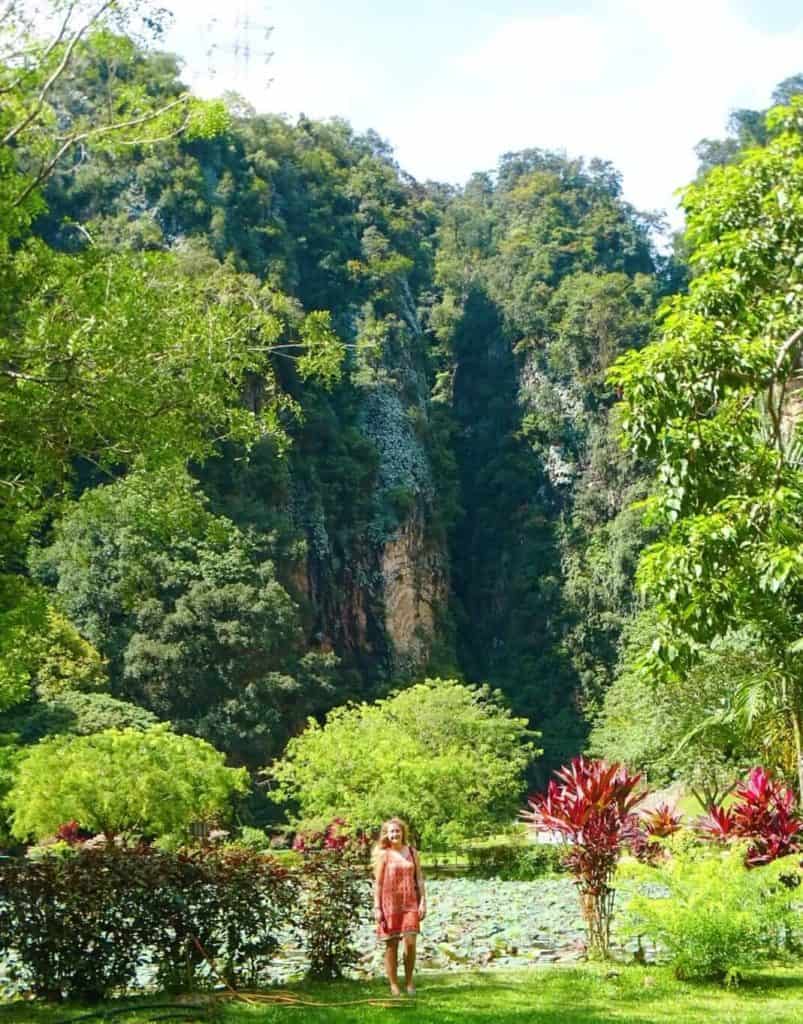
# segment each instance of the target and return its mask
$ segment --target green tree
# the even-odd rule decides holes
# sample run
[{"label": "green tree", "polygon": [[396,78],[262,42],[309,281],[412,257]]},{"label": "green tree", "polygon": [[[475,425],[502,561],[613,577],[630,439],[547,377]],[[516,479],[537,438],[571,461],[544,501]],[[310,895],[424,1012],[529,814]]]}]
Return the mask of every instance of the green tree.
[{"label": "green tree", "polygon": [[[6,487],[21,509],[43,504],[47,496],[68,495],[77,457],[108,471],[140,461],[156,466],[185,459],[202,459],[213,451],[216,437],[249,444],[267,432],[284,436],[279,412],[293,405],[278,386],[268,355],[275,346],[299,352],[301,370],[336,375],[341,349],[323,312],[301,318],[296,335],[283,316],[281,299],[251,277],[237,274],[192,250],[182,254],[112,254],[93,249],[79,255],[62,255],[33,240],[12,258],[19,304],[6,322],[7,333],[0,340],[0,409],[4,439],[0,444],[0,462]],[[250,408],[241,402],[243,382],[254,373],[261,377],[260,402]]]},{"label": "green tree", "polygon": [[[134,51],[133,35],[148,38],[162,34],[166,12],[154,3],[140,0],[49,0],[44,10],[13,0],[4,6],[0,32],[0,86],[4,99],[0,120],[0,164],[4,171],[0,193],[0,246],[19,235],[42,208],[39,190],[62,161],[78,147],[120,148],[147,145],[188,132],[199,137],[213,135],[229,122],[222,101],[205,102],[182,90],[162,103],[136,82],[114,72]],[[93,58],[103,65],[104,104],[102,110],[88,110],[75,93],[83,69]],[[69,108],[55,112],[62,95],[72,96]]]},{"label": "green tree", "polygon": [[690,259],[695,275],[686,294],[670,299],[664,307],[659,341],[620,359],[609,378],[623,393],[622,427],[625,441],[636,454],[655,463],[658,479],[648,506],[651,520],[664,534],[641,558],[638,581],[655,606],[658,625],[647,668],[665,675],[683,675],[715,640],[745,629],[754,639],[754,657],[769,670],[752,684],[741,705],[747,710],[759,700],[783,710],[797,763],[783,765],[803,785],[803,673],[800,658],[803,619],[803,460],[797,437],[799,371],[803,338],[803,269],[799,256],[803,225],[803,98],[793,98],[790,106],[773,109],[767,116],[768,144],[746,150],[736,163],[716,168],[683,194]]},{"label": "green tree", "polygon": [[335,657],[305,648],[299,608],[278,580],[266,546],[239,530],[228,518],[212,514],[198,483],[179,467],[155,472],[135,471],[119,481],[87,491],[57,525],[53,544],[33,557],[36,574],[55,587],[57,602],[108,657],[112,692],[210,741],[239,760],[255,767],[274,755],[309,715],[329,706]]},{"label": "green tree", "polygon": [[751,764],[778,758],[776,719],[763,708],[750,723],[744,721],[738,706],[739,694],[772,671],[772,666],[757,658],[750,636],[733,636],[713,643],[685,673],[659,683],[643,671],[642,661],[655,636],[655,618],[649,611],[638,618],[625,632],[626,639],[620,671],[605,694],[589,738],[589,752],[609,760],[617,759],[646,774],[652,784],[666,785],[679,781],[696,796],[702,807],[717,806]]},{"label": "green tree", "polygon": [[[725,139],[712,139],[706,138],[700,141],[695,148],[699,163],[699,174],[705,174],[714,166],[722,165],[736,161],[744,149],[750,146],[765,145],[768,140],[766,121],[767,110],[736,109],[731,112],[727,125],[728,135]],[[793,97],[803,94],[803,75],[797,74],[785,79],[776,86],[772,93],[771,106],[784,106],[789,104]]]},{"label": "green tree", "polygon": [[[204,103],[182,90],[176,96],[152,93],[146,81],[126,73],[138,50],[129,34],[139,22],[157,31],[163,13],[148,4],[53,0],[50,10],[56,30],[50,39],[39,38],[23,4],[13,2],[5,9],[0,42],[0,86],[4,101],[0,116],[0,290],[4,299],[0,312],[0,481],[5,494],[2,528],[6,558],[12,558],[43,507],[68,497],[78,458],[110,471],[143,460],[152,464],[205,457],[223,436],[248,444],[267,432],[285,436],[279,413],[293,405],[278,385],[269,357],[275,349],[297,358],[301,376],[320,372],[327,381],[337,375],[342,349],[323,310],[302,315],[282,295],[198,252],[134,254],[112,250],[81,229],[92,244],[70,254],[59,253],[29,233],[32,219],[45,210],[42,187],[79,144],[84,152],[131,150],[139,153],[175,137],[209,138],[231,123],[222,103]],[[75,102],[88,78],[95,103]],[[257,380],[250,405],[242,401],[244,386]]]},{"label": "green tree", "polygon": [[527,729],[526,720],[514,718],[496,693],[449,680],[426,680],[374,704],[347,705],[330,711],[323,726],[311,719],[305,732],[290,740],[282,758],[267,770],[273,800],[298,807],[298,823],[302,825],[342,815],[351,826],[371,828],[392,815],[400,814],[411,822],[427,846],[440,849],[467,837],[479,835],[509,821],[522,794],[524,770],[538,753],[532,741],[538,736]]},{"label": "green tree", "polygon": [[54,696],[65,690],[102,690],[108,686],[106,667],[98,651],[82,637],[71,623],[50,605],[45,590],[18,576],[1,575],[0,580],[0,713],[33,694],[44,698]]},{"label": "green tree", "polygon": [[87,735],[113,728],[118,729],[134,728],[144,730],[159,723],[159,719],[149,711],[132,703],[117,699],[106,693],[86,693],[78,691],[64,691],[56,697],[20,706],[2,717],[2,730],[17,734],[22,745],[34,743],[50,735],[60,734]]},{"label": "green tree", "polygon": [[153,837],[184,830],[194,820],[226,815],[232,798],[248,789],[247,771],[225,767],[224,756],[203,740],[175,734],[164,724],[143,731],[136,729],[112,729],[86,736],[55,736],[29,749],[18,762],[15,782],[5,801],[11,812],[11,831],[19,840],[50,835],[65,821],[75,820],[82,828],[109,836],[125,831]]}]

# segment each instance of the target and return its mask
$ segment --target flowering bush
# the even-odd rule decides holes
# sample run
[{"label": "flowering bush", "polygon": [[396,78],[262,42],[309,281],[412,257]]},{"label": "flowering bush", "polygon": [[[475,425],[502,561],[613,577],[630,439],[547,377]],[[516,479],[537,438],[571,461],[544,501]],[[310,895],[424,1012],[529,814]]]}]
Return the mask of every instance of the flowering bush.
[{"label": "flowering bush", "polygon": [[370,889],[366,868],[368,838],[361,834],[350,834],[345,819],[335,818],[321,831],[298,833],[292,848],[303,855],[299,871],[302,889],[301,920],[306,952],[310,962],[309,976],[321,979],[334,979],[342,976],[344,968],[357,961],[357,952],[353,945],[354,936],[361,919],[370,910]]},{"label": "flowering bush", "polygon": [[716,841],[727,841],[735,838],[748,840],[749,844],[745,858],[746,867],[755,867],[767,864],[777,859],[800,851],[803,846],[803,824],[791,790],[760,766],[752,769],[747,778],[737,787],[733,804],[727,809],[713,805],[697,824],[698,830],[705,838]]},{"label": "flowering bush", "polygon": [[642,834],[635,810],[647,794],[635,792],[641,776],[631,775],[623,765],[596,760],[586,760],[581,755],[555,773],[557,781],[551,780],[545,793],[529,798],[529,810],[521,812],[521,817],[536,831],[559,833],[570,847],[564,862],[578,885],[582,910],[588,933],[589,953],[607,958],[610,942],[610,928],[614,897],[610,882],[621,853]]}]

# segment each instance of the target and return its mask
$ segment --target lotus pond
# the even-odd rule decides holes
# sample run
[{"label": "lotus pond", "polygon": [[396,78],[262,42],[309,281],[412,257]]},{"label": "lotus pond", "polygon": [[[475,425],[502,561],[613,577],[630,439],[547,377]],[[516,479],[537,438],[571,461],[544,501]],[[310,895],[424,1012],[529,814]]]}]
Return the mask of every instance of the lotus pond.
[{"label": "lotus pond", "polygon": [[[528,882],[454,878],[427,881],[428,911],[419,942],[418,969],[424,971],[446,971],[484,967],[514,968],[539,964],[575,962],[581,958],[584,947],[584,927],[580,916],[576,888],[568,878],[546,878]],[[374,924],[365,921],[359,928],[356,944],[363,953],[354,972],[359,978],[382,974],[381,951],[374,936]],[[303,978],[306,962],[301,948],[288,935],[271,972],[273,980],[283,983]]]}]

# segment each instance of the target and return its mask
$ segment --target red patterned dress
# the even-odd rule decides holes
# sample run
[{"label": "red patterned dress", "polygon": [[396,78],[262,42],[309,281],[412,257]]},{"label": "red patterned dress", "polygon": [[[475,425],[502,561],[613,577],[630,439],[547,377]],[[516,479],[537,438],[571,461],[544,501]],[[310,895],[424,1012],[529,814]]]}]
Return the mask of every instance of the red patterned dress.
[{"label": "red patterned dress", "polygon": [[377,927],[377,936],[384,941],[399,937],[406,933],[418,933],[420,929],[419,898],[416,877],[416,864],[411,847],[406,847],[407,854],[390,849],[385,850],[383,857],[384,861],[379,880],[379,901],[383,916]]}]

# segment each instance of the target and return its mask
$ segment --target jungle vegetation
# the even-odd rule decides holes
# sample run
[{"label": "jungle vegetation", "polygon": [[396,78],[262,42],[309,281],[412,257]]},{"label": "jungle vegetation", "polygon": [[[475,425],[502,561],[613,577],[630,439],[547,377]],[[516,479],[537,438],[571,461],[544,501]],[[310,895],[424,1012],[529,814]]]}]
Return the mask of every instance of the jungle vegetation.
[{"label": "jungle vegetation", "polygon": [[[15,4],[0,37],[0,661],[0,789],[8,791],[31,743],[65,744],[115,729],[148,731],[161,721],[224,752],[228,764],[255,772],[276,760],[307,723],[353,701],[376,702],[431,675],[493,687],[544,748],[526,776],[532,783],[588,745],[604,754],[627,748],[635,768],[709,788],[760,755],[791,776],[800,754],[800,452],[795,436],[800,317],[801,75],[778,85],[771,112],[736,111],[726,140],[700,143],[700,179],[684,193],[689,228],[670,250],[658,246],[661,218],[632,208],[610,163],[535,148],[506,155],[460,188],[412,179],[395,161],[390,143],[339,120],[320,122],[257,113],[236,95],[201,103],[182,85],[178,58],[159,50],[159,16],[122,3],[94,21],[86,4],[55,4],[66,24],[60,37],[40,40]],[[401,545],[426,609],[402,643],[388,613],[389,554]],[[705,694],[706,721],[688,718],[688,688]],[[254,796],[249,814],[276,813]],[[666,764],[667,743],[684,755]],[[702,759],[717,777],[699,780]]]}]

